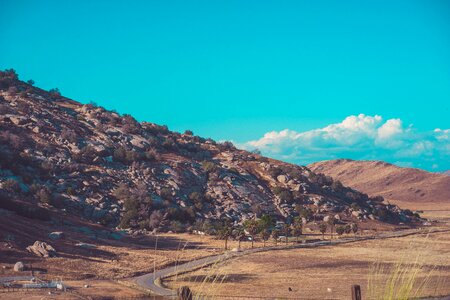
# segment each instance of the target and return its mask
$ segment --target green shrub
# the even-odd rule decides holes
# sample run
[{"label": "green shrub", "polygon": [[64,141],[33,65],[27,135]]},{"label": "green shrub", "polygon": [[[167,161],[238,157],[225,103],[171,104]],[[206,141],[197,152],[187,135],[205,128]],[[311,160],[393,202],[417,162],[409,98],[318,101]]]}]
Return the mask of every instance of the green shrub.
[{"label": "green shrub", "polygon": [[167,187],[163,187],[160,192],[160,195],[163,199],[168,200],[172,200],[173,198],[172,191],[171,189]]},{"label": "green shrub", "polygon": [[52,200],[52,196],[50,192],[45,188],[41,188],[37,193],[36,196],[39,202],[45,204],[51,204]]},{"label": "green shrub", "polygon": [[185,229],[182,223],[178,221],[171,221],[169,226],[169,230],[170,230],[176,233],[184,232]]},{"label": "green shrub", "polygon": [[20,192],[20,186],[17,180],[13,179],[8,179],[2,183],[2,188],[11,193],[16,193]]},{"label": "green shrub", "polygon": [[203,161],[201,165],[202,165],[203,170],[208,173],[211,173],[216,171],[217,169],[217,165],[210,161]]},{"label": "green shrub", "polygon": [[145,154],[145,158],[150,161],[151,161],[159,160],[159,155],[155,148],[151,148],[147,150]]}]

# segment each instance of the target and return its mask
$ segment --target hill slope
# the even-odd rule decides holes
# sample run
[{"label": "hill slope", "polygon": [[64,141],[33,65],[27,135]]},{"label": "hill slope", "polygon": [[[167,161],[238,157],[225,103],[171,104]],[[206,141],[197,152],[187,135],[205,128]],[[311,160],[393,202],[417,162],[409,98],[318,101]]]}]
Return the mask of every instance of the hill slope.
[{"label": "hill slope", "polygon": [[431,210],[438,209],[450,209],[450,177],[442,174],[432,173],[417,169],[400,167],[387,163],[379,161],[357,161],[342,159],[314,163],[308,166],[315,172],[323,173],[341,181],[344,184],[364,192],[372,196],[378,195],[382,196],[390,202],[406,208],[413,209]]},{"label": "hill slope", "polygon": [[131,116],[118,114],[90,104],[84,105],[61,96],[58,91],[47,92],[18,80],[13,70],[0,73],[0,203],[2,207],[14,210],[23,215],[45,218],[45,210],[62,211],[109,226],[119,226],[126,228],[182,231],[193,225],[197,226],[205,220],[218,220],[226,218],[238,223],[262,214],[270,214],[281,220],[289,220],[303,210],[308,217],[340,213],[342,219],[354,222],[361,220],[399,222],[415,221],[415,216],[396,207],[383,205],[380,198],[370,199],[367,195],[339,185],[330,177],[315,174],[305,167],[297,166],[266,158],[259,155],[236,149],[231,143],[221,143],[195,136],[190,131],[183,134],[169,131],[167,127],[145,122],[139,123]]}]

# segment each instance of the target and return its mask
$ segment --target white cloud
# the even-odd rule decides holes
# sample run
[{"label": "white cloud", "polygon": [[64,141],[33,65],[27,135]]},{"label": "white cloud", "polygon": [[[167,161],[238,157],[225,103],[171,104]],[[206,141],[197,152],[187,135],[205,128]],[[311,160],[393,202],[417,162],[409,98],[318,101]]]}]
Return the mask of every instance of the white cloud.
[{"label": "white cloud", "polygon": [[265,155],[301,164],[307,164],[319,160],[341,158],[366,159],[382,160],[429,169],[434,169],[438,164],[440,168],[450,169],[450,130],[435,129],[429,132],[417,132],[412,125],[405,128],[401,119],[389,119],[385,121],[380,115],[370,116],[362,114],[349,116],[339,123],[329,125],[325,127],[303,132],[299,132],[288,129],[268,132],[258,140],[250,141],[240,145],[243,149],[259,149]]}]

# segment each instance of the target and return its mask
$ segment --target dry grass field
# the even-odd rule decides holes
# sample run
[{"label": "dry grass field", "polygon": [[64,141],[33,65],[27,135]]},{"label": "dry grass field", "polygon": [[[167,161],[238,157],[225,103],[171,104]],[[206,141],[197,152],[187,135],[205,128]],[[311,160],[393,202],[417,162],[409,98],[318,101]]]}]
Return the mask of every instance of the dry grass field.
[{"label": "dry grass field", "polygon": [[[5,221],[0,224],[0,235],[14,237],[7,241],[0,242],[0,276],[21,275],[29,275],[29,271],[17,273],[11,270],[15,262],[22,261],[28,266],[41,273],[38,277],[44,279],[63,279],[77,294],[88,297],[111,296],[126,298],[140,296],[142,292],[120,284],[115,280],[121,280],[168,266],[223,252],[224,241],[208,236],[185,234],[167,234],[140,236],[125,236],[120,240],[89,237],[99,233],[101,229],[90,225],[91,233],[80,232],[74,229],[89,226],[82,223],[75,223],[71,226],[55,226],[50,229],[46,223],[36,221],[32,228],[26,219],[8,214],[2,216]],[[411,236],[406,238],[362,242],[345,245],[312,249],[290,250],[280,250],[265,253],[253,254],[227,263],[219,268],[178,276],[175,282],[170,282],[171,287],[186,284],[195,288],[219,293],[223,295],[276,296],[288,297],[335,298],[347,297],[351,283],[360,283],[364,288],[370,263],[377,260],[393,263],[405,255],[403,251],[415,238]],[[449,276],[450,244],[444,240],[450,240],[450,234],[434,234],[429,239],[429,244],[438,249],[427,249],[433,252],[426,257],[430,259],[429,265],[436,264],[443,258],[442,266],[446,269],[437,272],[445,280]],[[25,251],[26,246],[32,244],[36,239],[50,242],[58,252],[58,258],[39,258]],[[49,295],[44,290],[31,293],[12,293],[0,295],[1,299],[19,299],[43,296],[46,298],[73,299],[74,294],[56,295]],[[222,284],[207,284],[201,288],[191,281],[201,281],[209,272],[229,275]],[[366,222],[364,233],[370,234],[394,228],[388,226],[382,227]],[[62,240],[52,241],[45,235],[54,230],[64,231],[65,236]],[[428,212],[427,216],[444,221],[449,216],[444,212],[434,212]],[[305,229],[306,239],[315,240],[322,238],[319,232]],[[86,249],[74,246],[79,242],[91,243],[97,246],[93,249]],[[251,248],[251,242],[245,240],[240,244],[242,249]],[[238,247],[238,241],[228,241],[229,249]],[[263,243],[255,240],[254,247],[262,247]],[[273,245],[275,241],[271,240],[266,245]],[[308,228],[316,229],[311,223]]]},{"label": "dry grass field", "polygon": [[428,281],[420,295],[433,295],[450,294],[450,232],[431,234],[427,237],[422,235],[415,235],[399,238],[358,242],[330,247],[324,247],[309,249],[283,250],[259,253],[241,257],[225,263],[167,280],[167,284],[174,288],[184,285],[192,287],[194,291],[211,295],[261,297],[280,297],[302,299],[350,299],[350,288],[351,284],[359,284],[362,288],[363,295],[368,295],[367,287],[368,279],[374,275],[380,275],[378,271],[370,270],[374,263],[380,263],[387,269],[378,282],[378,287],[385,286],[381,282],[389,277],[387,273],[398,263],[406,260],[410,262],[418,257],[420,262],[420,271],[417,277],[416,286],[424,280]]}]

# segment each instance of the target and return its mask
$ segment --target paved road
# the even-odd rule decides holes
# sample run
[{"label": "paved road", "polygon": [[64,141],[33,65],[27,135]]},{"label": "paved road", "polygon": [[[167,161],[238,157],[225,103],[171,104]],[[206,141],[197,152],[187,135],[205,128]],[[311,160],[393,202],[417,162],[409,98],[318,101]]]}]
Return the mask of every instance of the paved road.
[{"label": "paved road", "polygon": [[330,241],[320,241],[311,243],[269,247],[263,248],[258,248],[250,249],[239,252],[228,252],[218,255],[206,257],[175,266],[170,267],[151,273],[136,277],[132,279],[139,287],[154,294],[167,297],[176,296],[176,291],[163,287],[157,283],[157,281],[178,274],[192,271],[235,257],[247,255],[252,253],[275,250],[281,250],[303,248],[310,248],[340,244],[366,240],[375,239],[382,239],[400,237],[415,234],[424,234],[438,232],[450,231],[449,229],[435,230],[406,230],[395,232],[383,233],[376,236],[367,236],[337,239]]},{"label": "paved road", "polygon": [[169,276],[192,270],[198,269],[210,265],[227,258],[227,253],[219,255],[211,256],[196,260],[191,261],[186,263],[175,266],[170,267],[151,273],[140,276],[134,278],[134,282],[139,286],[155,294],[162,296],[175,296],[177,292],[163,287],[155,283],[156,279],[160,278],[164,278]]}]

